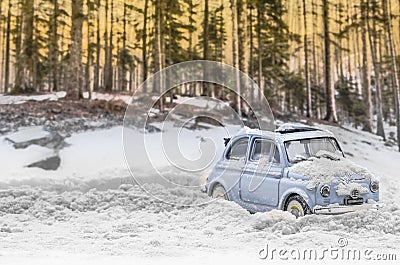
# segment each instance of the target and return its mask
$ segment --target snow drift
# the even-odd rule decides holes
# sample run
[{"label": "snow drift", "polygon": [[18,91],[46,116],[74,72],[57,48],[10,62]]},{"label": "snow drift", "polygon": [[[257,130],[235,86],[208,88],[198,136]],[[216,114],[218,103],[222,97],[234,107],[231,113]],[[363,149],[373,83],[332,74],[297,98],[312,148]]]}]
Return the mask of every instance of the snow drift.
[{"label": "snow drift", "polygon": [[365,178],[371,180],[377,180],[377,178],[367,169],[337,154],[326,151],[319,151],[315,157],[311,157],[305,161],[298,162],[289,169],[291,173],[299,174],[299,175],[307,177],[307,187],[312,188],[320,184],[331,184],[338,183],[340,180],[346,182],[353,178]]},{"label": "snow drift", "polygon": [[[141,172],[148,182],[143,185],[145,190],[134,182],[125,166],[121,145],[120,126],[110,129],[74,134],[65,140],[70,145],[60,150],[61,166],[55,171],[46,171],[36,168],[26,168],[26,164],[48,154],[49,150],[40,146],[31,146],[26,149],[14,149],[12,144],[0,138],[0,160],[2,164],[0,199],[0,260],[8,264],[17,257],[34,262],[34,257],[56,258],[54,263],[74,256],[77,263],[86,263],[95,256],[122,257],[121,263],[137,261],[141,264],[158,264],[169,258],[173,262],[180,261],[184,264],[205,263],[215,263],[214,258],[218,257],[235,264],[245,261],[255,264],[258,260],[258,252],[267,242],[275,247],[289,246],[306,247],[336,245],[339,237],[347,238],[350,247],[369,248],[382,252],[389,251],[398,253],[400,242],[400,218],[398,168],[400,154],[385,146],[382,140],[369,134],[353,130],[328,127],[338,138],[351,161],[343,158],[337,161],[322,157],[297,164],[292,168],[298,172],[310,174],[314,183],[322,180],[321,174],[314,169],[327,171],[324,166],[335,169],[328,179],[337,174],[351,175],[355,172],[364,176],[379,175],[381,183],[381,200],[383,207],[378,211],[363,211],[334,216],[320,216],[312,215],[297,219],[288,213],[276,210],[266,213],[251,214],[234,203],[218,200],[206,204],[209,198],[198,189],[189,190],[185,187],[165,187],[154,181],[157,177]],[[201,137],[213,135],[219,139],[217,153],[221,154],[223,147],[223,133],[217,127],[209,130],[184,132],[184,143],[198,142]],[[169,176],[190,184],[198,183],[200,177],[189,173]],[[200,149],[191,147],[185,151],[188,157],[196,157]],[[166,203],[155,198],[154,194],[162,198],[180,202],[181,206]],[[154,133],[149,142],[157,146],[158,133]],[[339,171],[331,164],[344,166],[345,171]],[[184,207],[185,204],[196,204],[196,207]],[[368,173],[362,166],[370,168],[372,173]],[[38,259],[36,264],[42,264],[43,259]],[[361,165],[355,167],[352,160]],[[158,159],[162,166],[165,160]]]}]

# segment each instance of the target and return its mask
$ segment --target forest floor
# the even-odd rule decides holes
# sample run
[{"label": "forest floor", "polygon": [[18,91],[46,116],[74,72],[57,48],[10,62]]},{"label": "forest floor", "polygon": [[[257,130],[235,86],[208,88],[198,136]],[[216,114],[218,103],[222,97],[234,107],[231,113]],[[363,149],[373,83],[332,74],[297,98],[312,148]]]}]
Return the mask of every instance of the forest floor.
[{"label": "forest floor", "polygon": [[36,126],[45,126],[50,129],[65,133],[83,131],[92,129],[109,127],[122,124],[122,122],[127,104],[122,99],[109,101],[105,100],[91,100],[71,101],[60,99],[51,101],[47,100],[43,101],[28,100],[17,104],[0,104],[0,135],[18,130],[19,127]]},{"label": "forest floor", "polygon": [[[321,124],[316,126],[332,131],[341,143],[348,158],[360,165],[368,168],[382,180],[380,192],[382,207],[379,211],[365,211],[333,216],[322,216],[312,215],[297,219],[287,213],[280,211],[251,214],[234,203],[220,200],[193,207],[181,207],[161,202],[149,194],[162,195],[184,204],[206,202],[209,198],[200,190],[188,193],[185,188],[165,187],[155,181],[155,177],[142,172],[140,177],[150,180],[145,185],[147,192],[134,182],[126,166],[121,142],[123,110],[123,104],[109,104],[107,100],[79,103],[60,100],[54,101],[45,100],[9,105],[0,105],[1,118],[0,153],[1,168],[0,175],[0,264],[104,264],[112,262],[118,264],[134,263],[141,264],[214,264],[218,261],[233,264],[264,264],[270,261],[259,259],[260,250],[267,246],[278,249],[343,249],[340,245],[343,241],[347,242],[346,249],[372,250],[371,259],[378,259],[380,254],[396,254],[400,260],[400,205],[398,201],[400,182],[398,178],[400,155],[395,146],[388,145],[380,137],[348,127],[340,127]],[[186,142],[198,143],[204,137],[213,137],[217,146],[217,157],[222,153],[224,129],[218,126],[208,125],[207,129],[193,130],[183,129],[182,135]],[[31,164],[56,154],[59,159],[58,168],[47,171]],[[171,177],[197,184],[202,182],[206,172],[199,175],[183,173]],[[160,131],[149,134],[151,148],[158,151]],[[186,151],[195,156],[200,150],[189,145]],[[63,136],[62,140],[49,136],[56,132]],[[173,124],[168,125],[163,132],[173,131]],[[344,263],[349,261],[338,258],[335,263]],[[166,161],[156,159],[162,168]]]}]

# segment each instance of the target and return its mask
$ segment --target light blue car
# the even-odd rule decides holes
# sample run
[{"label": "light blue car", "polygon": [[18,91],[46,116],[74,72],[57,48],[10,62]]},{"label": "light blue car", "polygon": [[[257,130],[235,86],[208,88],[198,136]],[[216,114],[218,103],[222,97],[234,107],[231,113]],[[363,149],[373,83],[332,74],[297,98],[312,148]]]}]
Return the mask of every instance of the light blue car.
[{"label": "light blue car", "polygon": [[273,132],[250,130],[231,139],[225,139],[226,147],[222,157],[216,165],[207,179],[206,190],[209,196],[220,197],[237,203],[250,212],[263,212],[275,209],[289,211],[297,217],[312,213],[319,214],[339,214],[364,209],[378,209],[379,193],[379,181],[365,169],[358,166],[346,159],[338,142],[331,132],[312,127],[296,125],[285,125]]}]

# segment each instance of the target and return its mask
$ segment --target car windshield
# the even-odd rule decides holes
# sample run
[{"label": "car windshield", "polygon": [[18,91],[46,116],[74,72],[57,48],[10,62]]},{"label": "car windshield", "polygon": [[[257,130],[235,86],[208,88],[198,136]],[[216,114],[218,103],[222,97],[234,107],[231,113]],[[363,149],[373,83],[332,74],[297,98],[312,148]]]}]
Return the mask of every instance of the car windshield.
[{"label": "car windshield", "polygon": [[287,155],[290,163],[295,163],[306,160],[310,157],[315,157],[318,152],[323,151],[327,151],[333,153],[339,152],[342,156],[342,154],[336,141],[332,138],[317,138],[313,139],[308,139],[294,140],[285,142],[285,146]]}]

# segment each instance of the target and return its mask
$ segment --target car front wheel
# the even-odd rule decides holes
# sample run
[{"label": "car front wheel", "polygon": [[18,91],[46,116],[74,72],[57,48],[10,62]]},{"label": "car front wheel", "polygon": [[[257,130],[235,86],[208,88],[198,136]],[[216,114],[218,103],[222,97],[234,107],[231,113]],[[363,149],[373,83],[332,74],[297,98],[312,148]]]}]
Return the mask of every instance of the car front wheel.
[{"label": "car front wheel", "polygon": [[309,207],[305,201],[301,196],[297,195],[290,197],[286,204],[285,210],[291,213],[297,217],[295,218],[301,217],[307,214],[311,214],[311,211]]},{"label": "car front wheel", "polygon": [[212,192],[212,196],[213,198],[217,198],[221,197],[226,200],[228,200],[228,198],[226,194],[226,192],[223,186],[219,184],[215,185]]}]

